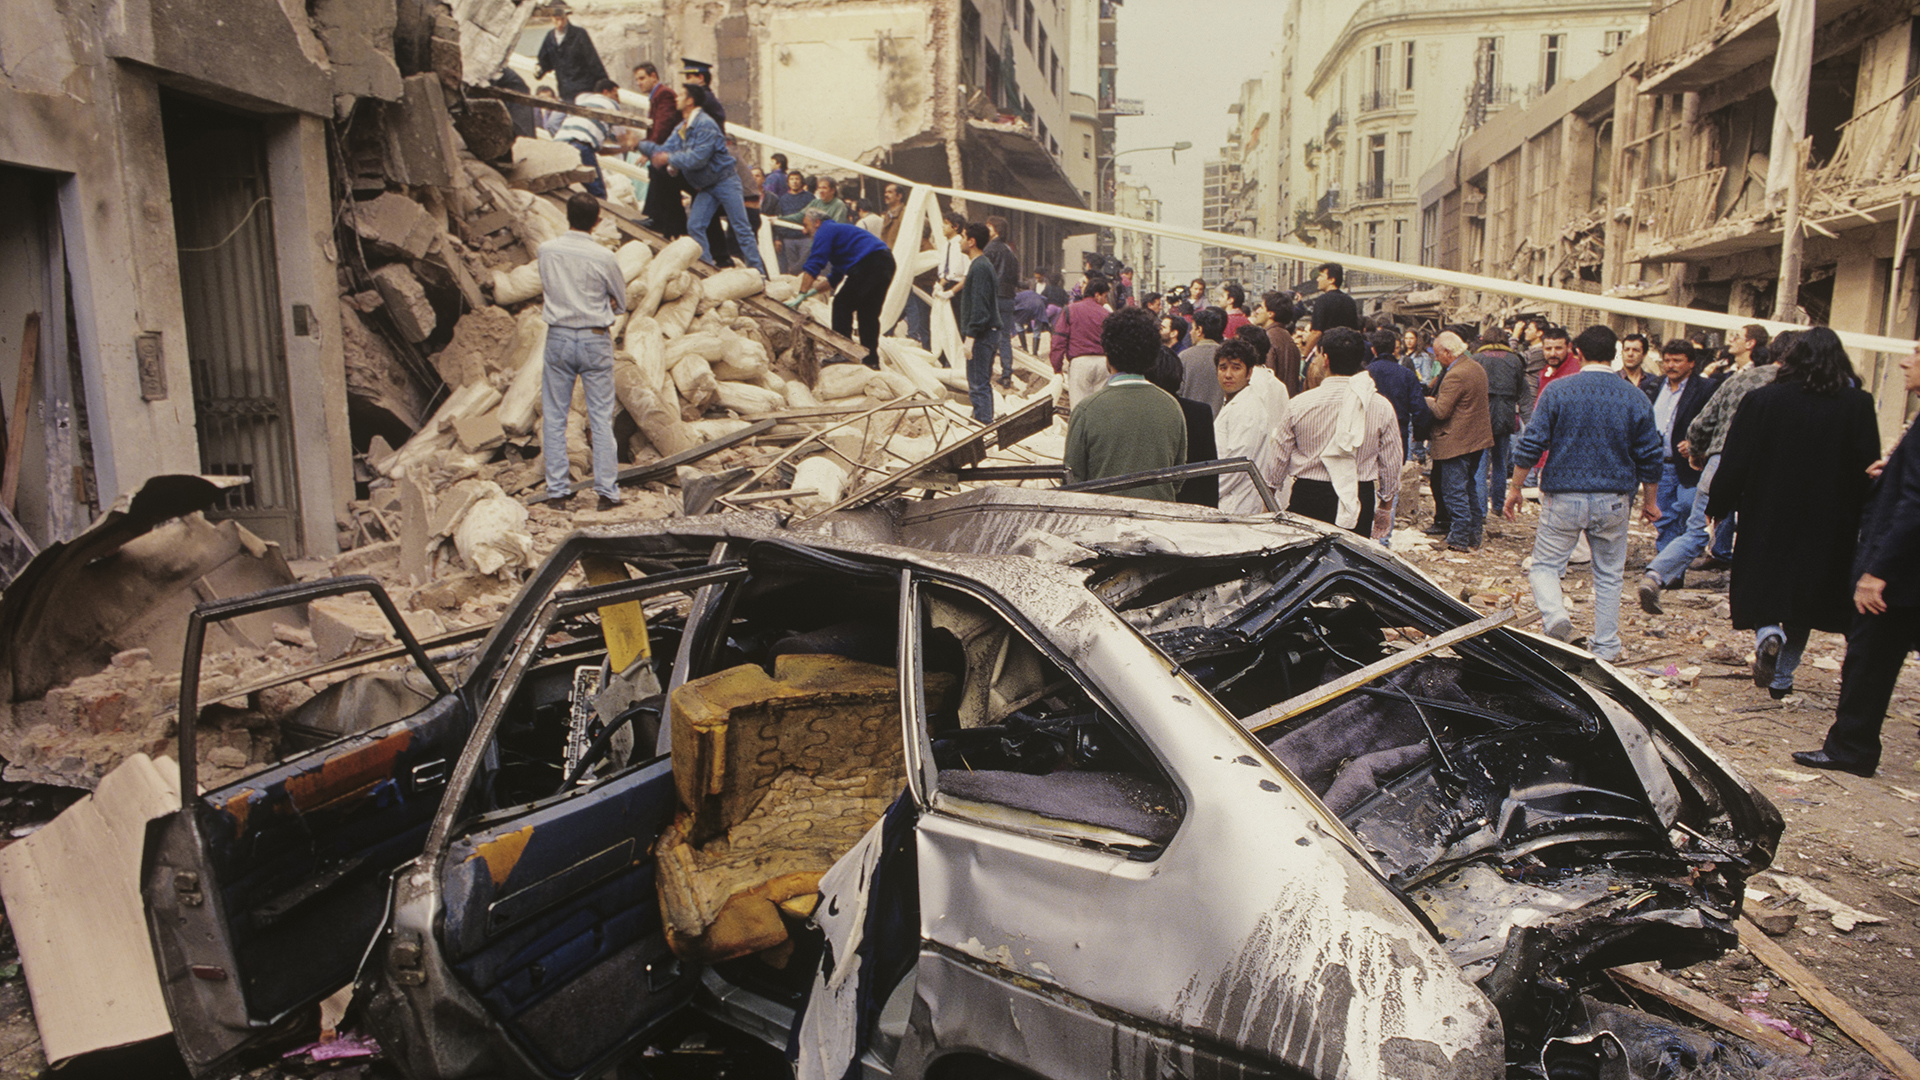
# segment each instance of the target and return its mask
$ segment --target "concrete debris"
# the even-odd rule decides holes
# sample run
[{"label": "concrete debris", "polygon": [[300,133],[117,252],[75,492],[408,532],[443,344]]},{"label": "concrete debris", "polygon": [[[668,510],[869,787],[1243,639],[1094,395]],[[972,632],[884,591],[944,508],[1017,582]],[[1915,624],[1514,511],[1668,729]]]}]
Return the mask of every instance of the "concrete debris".
[{"label": "concrete debris", "polygon": [[441,230],[420,203],[396,193],[385,193],[373,199],[353,205],[352,226],[363,241],[388,257],[420,259]]},{"label": "concrete debris", "polygon": [[576,148],[570,144],[522,137],[515,141],[512,151],[512,164],[505,174],[511,187],[535,193],[550,191],[593,179],[595,175],[594,169],[584,165]]},{"label": "concrete debris", "polygon": [[450,187],[459,162],[455,144],[455,136],[440,78],[431,72],[405,77],[401,101],[383,106],[387,174],[390,179],[407,186]]},{"label": "concrete debris", "polygon": [[493,575],[508,567],[531,567],[535,561],[533,539],[523,528],[528,518],[527,507],[505,495],[496,484],[486,483],[486,496],[473,504],[461,517],[454,533],[454,542],[463,561],[479,573]]},{"label": "concrete debris", "polygon": [[381,267],[373,273],[374,283],[397,328],[409,342],[419,343],[431,336],[437,326],[437,316],[419,281],[407,267],[396,263]]}]

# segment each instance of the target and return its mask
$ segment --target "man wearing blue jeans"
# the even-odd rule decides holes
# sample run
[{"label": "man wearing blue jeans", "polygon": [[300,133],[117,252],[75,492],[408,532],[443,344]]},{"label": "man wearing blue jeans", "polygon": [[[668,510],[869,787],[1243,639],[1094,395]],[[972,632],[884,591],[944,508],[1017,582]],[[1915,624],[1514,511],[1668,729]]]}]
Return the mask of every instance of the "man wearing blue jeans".
[{"label": "man wearing blue jeans", "polygon": [[1020,266],[1018,258],[1005,239],[1011,227],[1006,219],[996,215],[985,218],[984,223],[990,234],[990,240],[981,251],[992,266],[996,279],[996,316],[1000,327],[997,343],[1003,373],[995,383],[1004,389],[1012,389],[1013,357],[1013,339],[1016,329],[1015,299],[1019,288]]},{"label": "man wearing blue jeans", "polygon": [[[1561,641],[1573,640],[1573,628],[1559,583],[1578,538],[1584,533],[1591,545],[1594,582],[1594,629],[1588,648],[1598,659],[1617,661],[1623,652],[1618,632],[1620,599],[1634,491],[1640,489],[1645,520],[1658,520],[1656,496],[1663,458],[1663,443],[1648,398],[1611,371],[1617,338],[1609,328],[1593,325],[1572,342],[1572,353],[1583,365],[1576,374],[1553,380],[1542,393],[1516,449],[1517,460],[1526,464],[1547,457],[1540,471],[1542,506],[1528,579],[1547,635]],[[1517,518],[1528,465],[1514,467],[1503,512],[1510,521]]]},{"label": "man wearing blue jeans", "polygon": [[566,426],[576,378],[583,382],[590,431],[594,486],[599,510],[611,509],[621,504],[616,481],[617,461],[613,435],[614,386],[613,349],[608,327],[625,308],[625,280],[614,254],[589,236],[601,212],[595,196],[576,192],[566,203],[570,232],[540,244],[536,255],[544,293],[543,320],[548,324],[542,382],[542,441],[547,501],[558,502],[570,496]]},{"label": "man wearing blue jeans", "polygon": [[1658,487],[1658,502],[1661,513],[1657,523],[1656,550],[1662,550],[1682,537],[1692,514],[1700,473],[1689,460],[1692,448],[1687,436],[1690,425],[1712,397],[1717,382],[1696,374],[1697,355],[1693,346],[1687,339],[1672,339],[1663,348],[1663,380],[1643,389],[1653,407],[1656,423],[1662,434],[1665,455]]},{"label": "man wearing blue jeans", "polygon": [[975,222],[967,225],[962,232],[962,252],[971,259],[962,288],[953,305],[961,333],[973,340],[967,367],[970,400],[975,421],[983,425],[992,424],[994,417],[994,400],[991,386],[994,352],[1002,327],[998,320],[997,281],[991,261],[982,256],[990,237],[986,224]]},{"label": "man wearing blue jeans", "polygon": [[[1694,559],[1709,548],[1707,508],[1711,487],[1734,415],[1741,400],[1753,389],[1771,383],[1777,370],[1765,348],[1752,351],[1756,362],[1727,378],[1715,391],[1687,428],[1687,442],[1692,453],[1706,456],[1685,531],[1678,539],[1662,546],[1648,567],[1638,590],[1640,605],[1650,614],[1664,613],[1658,599],[1661,591],[1681,580]],[[1711,552],[1718,560],[1730,562],[1732,521],[1722,521],[1713,534]],[[1786,686],[1791,686],[1792,667],[1788,667]]]}]

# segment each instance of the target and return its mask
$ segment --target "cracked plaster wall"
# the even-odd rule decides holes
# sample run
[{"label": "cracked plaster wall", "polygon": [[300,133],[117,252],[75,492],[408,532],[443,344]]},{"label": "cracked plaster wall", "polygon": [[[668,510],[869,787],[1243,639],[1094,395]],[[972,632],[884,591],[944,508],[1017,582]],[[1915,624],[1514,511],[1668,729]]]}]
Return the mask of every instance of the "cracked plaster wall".
[{"label": "cracked plaster wall", "polygon": [[[338,325],[323,117],[335,109],[336,69],[302,5],[291,0],[123,0],[94,5],[58,0],[12,6],[0,32],[0,165],[51,173],[72,286],[75,338],[100,499],[103,504],[157,474],[201,471],[161,115],[163,87],[265,117],[278,271],[307,553],[330,554],[335,548],[334,512],[353,494],[339,335],[300,337],[293,333],[291,307],[307,303],[321,326]],[[354,94],[385,90],[381,27],[390,53],[394,0],[332,0],[329,41],[353,60],[337,69]],[[134,342],[145,331],[161,334],[167,396],[152,402],[142,397]],[[50,268],[10,267],[8,275],[45,274]],[[1,392],[12,405],[12,379]]]}]

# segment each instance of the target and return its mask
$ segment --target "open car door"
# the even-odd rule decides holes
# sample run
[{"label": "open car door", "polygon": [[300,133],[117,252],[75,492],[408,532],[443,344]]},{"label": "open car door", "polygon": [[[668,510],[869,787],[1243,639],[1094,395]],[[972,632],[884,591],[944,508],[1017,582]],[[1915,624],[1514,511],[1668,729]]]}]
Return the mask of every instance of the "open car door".
[{"label": "open car door", "polygon": [[[369,1019],[385,1050],[417,1080],[474,1076],[578,1077],[602,1070],[648,1030],[689,1001],[698,969],[680,964],[668,945],[656,888],[654,842],[673,820],[678,801],[670,758],[653,752],[673,653],[672,626],[647,626],[642,604],[745,576],[737,562],[669,569],[611,551],[618,543],[591,539],[557,554],[541,575],[550,592],[529,591],[503,623],[500,639],[511,647],[475,671],[468,685],[487,694],[471,739],[454,767],[445,803],[413,871],[402,874],[394,892],[392,924],[367,970]],[[570,555],[576,557],[587,585],[571,588]]]},{"label": "open car door", "polygon": [[[196,1076],[213,1071],[286,1019],[350,982],[383,916],[391,871],[417,854],[444,790],[449,763],[467,739],[471,713],[431,661],[379,584],[372,577],[356,576],[296,585],[198,606],[190,618],[182,668],[179,737],[182,809],[149,823],[143,856],[141,888],[160,980],[182,1054]],[[424,708],[303,752],[236,782],[202,793],[197,782],[200,661],[207,625],[351,592],[371,596],[429,687]]]}]

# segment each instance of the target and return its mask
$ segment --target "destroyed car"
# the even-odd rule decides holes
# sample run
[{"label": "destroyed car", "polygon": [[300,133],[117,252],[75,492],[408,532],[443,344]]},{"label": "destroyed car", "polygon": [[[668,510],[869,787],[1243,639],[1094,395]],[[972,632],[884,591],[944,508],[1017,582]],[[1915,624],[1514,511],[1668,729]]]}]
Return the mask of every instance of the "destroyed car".
[{"label": "destroyed car", "polygon": [[1538,1073],[1545,1041],[1578,1028],[1578,995],[1620,962],[1706,958],[1733,944],[1744,879],[1769,863],[1783,826],[1776,810],[1685,728],[1604,662],[1467,606],[1379,546],[1290,517],[1232,518],[1210,510],[1064,491],[991,488],[834,514],[799,529],[751,512],[577,532],[555,551],[449,688],[421,710],[201,796],[151,827],[142,881],[161,979],[188,1063],[205,1073],[357,975],[356,1010],[387,1052],[414,1078],[595,1075],[687,1006],[797,1053],[800,1077],[1189,1075],[1477,1077]]}]

